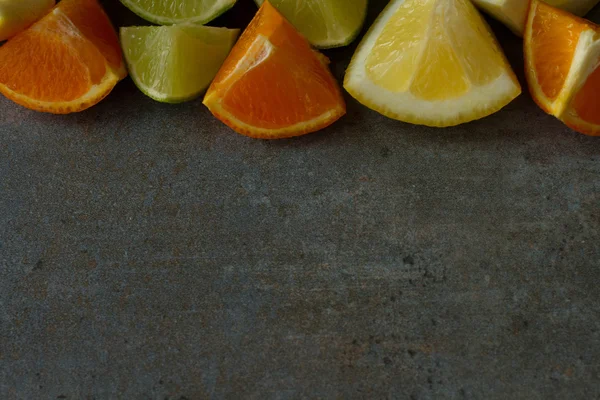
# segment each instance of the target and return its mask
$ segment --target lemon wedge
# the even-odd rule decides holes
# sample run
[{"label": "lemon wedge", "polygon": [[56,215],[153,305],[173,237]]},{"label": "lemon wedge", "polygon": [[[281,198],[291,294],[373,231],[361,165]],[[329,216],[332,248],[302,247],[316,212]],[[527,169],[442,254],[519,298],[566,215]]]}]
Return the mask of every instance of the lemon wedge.
[{"label": "lemon wedge", "polygon": [[493,34],[481,16],[469,0],[393,0],[381,14],[361,43],[352,60],[345,77],[344,86],[348,92],[360,102],[388,117],[411,123],[440,127],[456,125],[484,117],[499,110],[521,93],[520,86]]}]

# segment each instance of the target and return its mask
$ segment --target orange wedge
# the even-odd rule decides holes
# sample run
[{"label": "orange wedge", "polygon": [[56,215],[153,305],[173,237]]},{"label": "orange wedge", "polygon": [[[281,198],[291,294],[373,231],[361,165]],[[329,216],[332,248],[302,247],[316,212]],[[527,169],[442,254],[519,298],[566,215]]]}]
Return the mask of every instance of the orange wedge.
[{"label": "orange wedge", "polygon": [[17,35],[0,48],[0,92],[8,98],[23,106],[34,110],[59,114],[81,111],[99,102],[109,93],[119,80],[127,75],[123,61],[117,35],[110,21],[102,8],[96,0],[62,0],[50,13],[26,30]]},{"label": "orange wedge", "polygon": [[266,0],[239,40],[220,70],[205,96],[204,103],[216,117],[239,133],[256,138],[273,139],[297,136],[319,130],[331,124],[345,114],[345,104],[338,85],[328,69],[328,60],[318,52],[312,49],[307,40]]},{"label": "orange wedge", "polygon": [[526,25],[524,47],[527,79],[532,97],[541,108],[548,113],[555,116],[573,129],[588,135],[600,135],[600,99],[597,94],[600,90],[600,27],[590,22],[537,0],[532,0],[528,20]]}]

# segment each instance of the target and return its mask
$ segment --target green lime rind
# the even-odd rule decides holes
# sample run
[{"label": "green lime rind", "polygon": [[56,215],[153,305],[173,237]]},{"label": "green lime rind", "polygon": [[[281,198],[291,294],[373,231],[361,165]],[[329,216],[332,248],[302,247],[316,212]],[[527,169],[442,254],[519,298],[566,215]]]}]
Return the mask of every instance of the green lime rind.
[{"label": "green lime rind", "polygon": [[[322,49],[341,47],[348,45],[354,41],[360,33],[366,19],[368,0],[322,0],[310,2],[299,2],[295,0],[270,0],[271,4],[279,10],[314,47]],[[254,0],[259,7],[263,4],[265,0]]]},{"label": "green lime rind", "polygon": [[169,26],[152,26],[124,27],[120,29],[120,41],[131,78],[137,87],[147,96],[157,101],[167,103],[179,103],[195,99],[207,89],[231,50],[239,34],[239,30],[233,29],[208,27],[188,24]]},{"label": "green lime rind", "polygon": [[150,22],[161,25],[172,25],[184,23],[205,24],[215,19],[233,7],[237,0],[120,0],[123,5],[142,18]]}]

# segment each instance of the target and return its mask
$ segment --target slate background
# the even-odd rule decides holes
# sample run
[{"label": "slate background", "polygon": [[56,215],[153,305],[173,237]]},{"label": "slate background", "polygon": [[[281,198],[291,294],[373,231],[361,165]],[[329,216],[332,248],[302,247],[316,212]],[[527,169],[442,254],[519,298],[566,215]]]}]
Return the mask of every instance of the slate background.
[{"label": "slate background", "polygon": [[[39,115],[0,99],[0,399],[288,399],[311,398],[420,399],[600,399],[600,140],[576,134],[537,108],[526,93],[500,112],[481,121],[439,131],[389,120],[347,98],[349,114],[330,129],[297,139],[272,142],[251,140],[236,134],[211,117],[199,100],[180,105],[163,105],[147,99],[127,79],[101,104],[80,114],[65,116]],[[500,25],[492,23],[523,84],[521,42]],[[244,0],[214,24],[243,28],[255,9],[250,0]],[[340,80],[355,46],[326,52]],[[107,9],[118,25],[140,21],[115,1],[106,0]],[[385,4],[381,0],[371,2],[369,24]]]}]

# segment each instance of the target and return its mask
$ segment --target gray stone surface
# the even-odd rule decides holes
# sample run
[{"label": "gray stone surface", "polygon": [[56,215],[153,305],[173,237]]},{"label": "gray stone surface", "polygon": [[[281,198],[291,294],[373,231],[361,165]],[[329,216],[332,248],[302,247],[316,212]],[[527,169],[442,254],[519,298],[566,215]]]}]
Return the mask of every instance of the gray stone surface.
[{"label": "gray stone surface", "polygon": [[[163,105],[147,99],[127,79],[101,104],[79,115],[55,116],[31,112],[2,99],[0,105],[0,399],[288,399],[313,398],[406,399],[599,399],[600,391],[600,140],[576,134],[539,110],[526,93],[497,115],[444,131],[408,125],[381,117],[348,98],[348,115],[328,130],[297,139],[273,142],[251,140],[236,134],[211,117],[199,100],[181,105]],[[492,24],[523,82],[520,42],[497,24]],[[243,26],[255,8],[249,0],[244,0],[216,24]],[[328,51],[335,74],[341,78],[354,48]],[[115,2],[105,2],[118,24],[137,20]],[[385,2],[373,1],[370,22]]]}]

